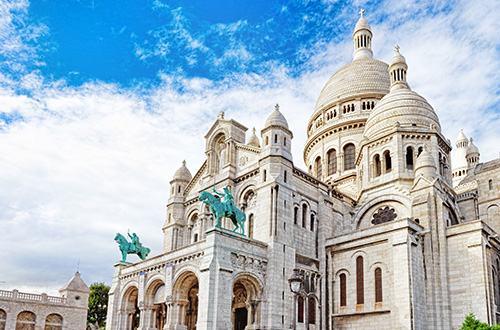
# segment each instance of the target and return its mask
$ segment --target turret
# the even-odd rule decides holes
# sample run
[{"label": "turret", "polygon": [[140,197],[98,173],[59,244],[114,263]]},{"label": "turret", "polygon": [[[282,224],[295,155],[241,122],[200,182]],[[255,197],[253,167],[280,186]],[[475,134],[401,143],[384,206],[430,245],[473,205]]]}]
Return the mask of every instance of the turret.
[{"label": "turret", "polygon": [[437,168],[434,160],[431,154],[428,151],[426,146],[418,157],[416,162],[415,169],[415,181],[421,176],[425,177],[428,179],[432,179],[436,177]]},{"label": "turret", "polygon": [[373,58],[373,53],[371,49],[371,44],[372,34],[370,26],[368,22],[363,15],[365,9],[361,9],[360,14],[361,15],[355,27],[353,35],[354,48],[353,59],[356,60],[364,58]]},{"label": "turret", "polygon": [[261,136],[263,141],[263,145],[262,147],[264,155],[276,155],[283,156],[292,162],[291,146],[291,142],[293,135],[289,129],[288,124],[284,116],[279,110],[279,105],[276,103],[275,109],[268,117],[265,123],[264,128],[261,132]]},{"label": "turret", "polygon": [[391,79],[391,91],[402,88],[409,88],[409,84],[408,86],[406,79],[406,75],[408,67],[405,58],[401,55],[399,51],[400,48],[397,44],[395,47],[394,54],[390,62],[389,67],[389,72]]},{"label": "turret", "polygon": [[247,145],[256,147],[260,148],[260,143],[258,137],[256,135],[256,129],[254,128],[253,127],[252,134],[249,138]]},{"label": "turret", "polygon": [[68,304],[70,305],[87,309],[88,307],[88,302],[90,291],[89,287],[85,283],[81,278],[79,272],[76,272],[73,276],[59,291],[62,297],[67,299]]},{"label": "turret", "polygon": [[463,179],[468,173],[469,165],[467,159],[467,152],[469,145],[468,139],[463,132],[461,128],[455,143],[456,147],[452,161],[452,165],[453,167],[452,172],[453,182],[453,186],[457,186]]},{"label": "turret", "polygon": [[467,148],[466,159],[468,164],[468,168],[469,170],[474,169],[479,162],[479,155],[480,157],[479,149],[474,145],[473,140],[474,139],[470,138],[470,143],[468,147]]}]

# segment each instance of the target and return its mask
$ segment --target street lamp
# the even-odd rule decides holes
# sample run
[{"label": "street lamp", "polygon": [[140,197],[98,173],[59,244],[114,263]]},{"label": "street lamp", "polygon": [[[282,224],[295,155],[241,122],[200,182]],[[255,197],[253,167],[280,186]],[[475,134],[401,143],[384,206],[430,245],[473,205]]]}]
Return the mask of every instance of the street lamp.
[{"label": "street lamp", "polygon": [[293,311],[293,325],[292,330],[296,330],[296,305],[297,295],[300,293],[301,287],[303,280],[302,276],[298,273],[298,269],[294,269],[292,274],[290,278],[288,280],[290,287],[291,292],[294,294]]}]

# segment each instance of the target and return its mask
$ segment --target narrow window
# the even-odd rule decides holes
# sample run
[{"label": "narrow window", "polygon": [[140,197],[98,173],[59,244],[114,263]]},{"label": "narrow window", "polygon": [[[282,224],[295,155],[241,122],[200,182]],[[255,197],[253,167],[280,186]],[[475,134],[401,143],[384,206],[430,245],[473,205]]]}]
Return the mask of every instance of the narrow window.
[{"label": "narrow window", "polygon": [[294,224],[297,225],[298,223],[298,213],[299,209],[300,208],[296,207],[294,209]]},{"label": "narrow window", "polygon": [[420,156],[421,152],[422,154],[423,149],[424,148],[420,147],[418,149],[418,156]]},{"label": "narrow window", "polygon": [[288,145],[286,143],[286,137],[284,137],[284,146]]},{"label": "narrow window", "polygon": [[355,167],[355,148],[354,144],[347,144],[344,148],[344,170],[348,170],[356,168]]},{"label": "narrow window", "polygon": [[287,180],[287,171],[284,171],[284,181],[286,184]]},{"label": "narrow window", "polygon": [[179,185],[178,189],[178,193],[182,192],[181,191],[181,187]]},{"label": "narrow window", "polygon": [[489,190],[493,190],[493,182],[491,178],[488,183],[489,185]]},{"label": "narrow window", "polygon": [[374,103],[372,100],[371,105],[371,109],[375,108],[374,107]]},{"label": "narrow window", "polygon": [[336,173],[337,169],[337,161],[336,150],[334,149],[330,149],[327,154],[328,168],[328,176],[333,175]]},{"label": "narrow window", "polygon": [[302,209],[302,227],[304,228],[306,227],[307,211],[307,205],[305,204],[303,204]]},{"label": "narrow window", "polygon": [[340,274],[340,306],[346,306],[346,275],[344,274]]},{"label": "narrow window", "polygon": [[298,313],[297,318],[298,323],[303,323],[304,321],[304,298],[301,296],[299,296],[298,299]]},{"label": "narrow window", "polygon": [[314,231],[314,223],[315,219],[314,214],[311,214],[310,219],[310,230],[313,231]]},{"label": "narrow window", "polygon": [[319,180],[322,176],[322,170],[321,157],[317,157],[315,161],[315,168],[316,176]]},{"label": "narrow window", "polygon": [[194,239],[193,240],[195,244],[198,240],[198,235],[196,232],[194,235]]},{"label": "narrow window", "polygon": [[376,177],[381,175],[381,165],[380,156],[377,154],[374,158],[374,176]]},{"label": "narrow window", "polygon": [[365,102],[363,102],[362,105],[362,110],[365,110],[366,109]]},{"label": "narrow window", "polygon": [[385,169],[386,173],[391,171],[392,167],[390,152],[388,151],[387,150],[384,154],[385,162]]},{"label": "narrow window", "polygon": [[382,280],[382,273],[381,268],[376,268],[375,271],[375,302],[381,302],[383,301]]},{"label": "narrow window", "polygon": [[356,260],[356,300],[358,305],[364,304],[364,277],[363,262],[363,258],[362,256],[358,256]]},{"label": "narrow window", "polygon": [[406,165],[407,169],[412,170],[413,170],[414,163],[413,154],[413,148],[411,147],[407,147],[406,152]]},{"label": "narrow window", "polygon": [[265,145],[268,145],[269,143],[269,138],[270,137],[266,136],[265,143]]},{"label": "narrow window", "polygon": [[309,324],[316,324],[316,300],[315,302],[314,298],[310,297],[308,300],[308,314],[309,316],[308,320]]},{"label": "narrow window", "polygon": [[253,238],[254,232],[254,215],[252,214],[250,214],[248,221],[248,236],[249,238]]},{"label": "narrow window", "polygon": [[275,136],[274,142],[275,144],[278,143],[278,136],[276,133]]},{"label": "narrow window", "polygon": [[263,182],[267,181],[266,180],[267,175],[267,171],[265,169],[263,172]]}]

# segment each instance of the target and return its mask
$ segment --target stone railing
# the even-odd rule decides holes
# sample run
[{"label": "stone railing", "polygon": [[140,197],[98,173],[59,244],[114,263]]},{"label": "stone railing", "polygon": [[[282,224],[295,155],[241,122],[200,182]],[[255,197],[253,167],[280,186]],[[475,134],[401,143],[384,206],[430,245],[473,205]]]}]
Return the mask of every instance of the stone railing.
[{"label": "stone railing", "polygon": [[45,293],[39,294],[24,293],[17,290],[10,291],[0,290],[0,299],[4,299],[17,301],[38,302],[44,303],[61,304],[66,304],[68,299],[61,297],[49,296]]}]

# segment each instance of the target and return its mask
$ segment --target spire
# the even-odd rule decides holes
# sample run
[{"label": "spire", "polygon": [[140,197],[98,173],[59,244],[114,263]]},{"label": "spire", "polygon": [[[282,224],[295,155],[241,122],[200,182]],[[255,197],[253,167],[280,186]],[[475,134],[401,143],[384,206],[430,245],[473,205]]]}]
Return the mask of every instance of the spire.
[{"label": "spire", "polygon": [[456,141],[456,147],[460,149],[461,148],[467,148],[468,146],[468,140],[464,133],[463,134],[463,129],[461,128],[457,138]]},{"label": "spire", "polygon": [[394,50],[394,54],[389,64],[389,72],[391,79],[391,91],[398,89],[405,88],[409,89],[406,79],[407,70],[408,68],[405,58],[401,55],[399,51],[400,47],[396,45]]},{"label": "spire", "polygon": [[363,15],[365,11],[363,8],[359,13],[360,17],[355,27],[353,35],[354,48],[353,59],[356,60],[364,58],[373,58],[373,54],[371,48],[371,44],[372,34],[370,26],[368,22]]}]

